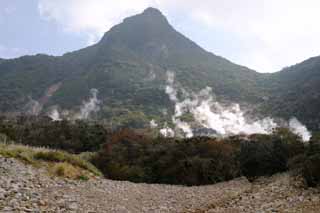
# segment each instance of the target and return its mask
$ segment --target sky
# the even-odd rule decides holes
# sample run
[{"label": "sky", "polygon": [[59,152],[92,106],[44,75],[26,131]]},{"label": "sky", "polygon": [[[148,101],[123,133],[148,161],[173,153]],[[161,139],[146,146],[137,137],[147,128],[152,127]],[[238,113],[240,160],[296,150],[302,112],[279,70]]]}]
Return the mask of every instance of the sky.
[{"label": "sky", "polygon": [[102,35],[114,25],[120,23],[124,18],[141,12],[148,7],[154,7],[161,10],[175,28],[205,49],[239,64],[246,66],[260,72],[276,72],[287,66],[293,65],[311,57],[320,55],[320,29],[319,25],[320,15],[320,0],[222,0],[133,0],[12,0],[0,0],[0,58],[13,58],[25,55],[33,55],[39,53],[54,55],[61,55],[67,52],[74,51],[98,42]]}]

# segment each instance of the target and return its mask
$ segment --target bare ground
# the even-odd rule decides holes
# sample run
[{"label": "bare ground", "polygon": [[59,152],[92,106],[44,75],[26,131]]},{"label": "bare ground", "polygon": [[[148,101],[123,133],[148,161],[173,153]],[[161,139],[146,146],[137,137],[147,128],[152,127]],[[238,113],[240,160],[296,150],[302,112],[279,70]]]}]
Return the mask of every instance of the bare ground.
[{"label": "bare ground", "polygon": [[67,180],[47,175],[43,169],[37,169],[13,159],[0,158],[0,212],[138,212],[217,212],[221,213],[246,212],[320,212],[320,192],[316,189],[305,189],[300,181],[293,178],[288,174],[281,174],[268,178],[262,178],[252,183],[243,178],[208,186],[192,187],[150,184],[137,184],[128,182],[114,181],[101,178],[92,179],[88,181],[81,181]]}]

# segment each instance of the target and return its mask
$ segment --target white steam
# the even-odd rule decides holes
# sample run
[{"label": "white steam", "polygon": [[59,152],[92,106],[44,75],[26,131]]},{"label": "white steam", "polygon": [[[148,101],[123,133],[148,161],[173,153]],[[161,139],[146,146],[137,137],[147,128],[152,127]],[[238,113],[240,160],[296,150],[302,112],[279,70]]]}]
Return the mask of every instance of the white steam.
[{"label": "white steam", "polygon": [[96,89],[90,89],[91,97],[89,100],[83,102],[79,112],[73,112],[68,110],[64,110],[60,113],[56,107],[52,110],[50,112],[48,115],[53,121],[59,121],[63,119],[72,120],[86,120],[91,118],[92,114],[97,112],[100,110],[100,106],[101,102],[98,98],[98,90]]},{"label": "white steam", "polygon": [[204,127],[215,130],[218,134],[223,135],[249,134],[254,134],[258,133],[263,134],[270,134],[277,125],[271,118],[267,118],[260,120],[252,121],[248,121],[245,117],[244,112],[241,110],[239,105],[237,104],[227,107],[223,107],[217,102],[213,102],[209,101],[202,101],[199,106],[197,106],[193,109],[190,110],[194,116],[195,120],[201,124]]},{"label": "white steam", "polygon": [[193,137],[193,132],[191,126],[187,123],[182,121],[174,116],[173,116],[172,120],[174,124],[175,124],[177,128],[183,131],[185,137],[189,138]]},{"label": "white steam", "polygon": [[92,113],[98,112],[100,110],[100,106],[99,106],[101,102],[97,97],[98,93],[98,90],[96,89],[91,89],[90,92],[92,96],[88,101],[83,102],[83,104],[81,107],[80,112],[76,115],[76,119],[83,120],[89,119]]},{"label": "white steam", "polygon": [[26,104],[25,109],[27,114],[32,115],[39,115],[41,112],[43,107],[41,103],[39,101],[35,100],[30,97],[29,98],[29,102]]},{"label": "white steam", "polygon": [[58,110],[59,109],[54,109],[50,112],[49,117],[54,121],[61,121],[62,119]]},{"label": "white steam", "polygon": [[303,141],[309,141],[311,137],[311,134],[306,127],[307,126],[305,126],[294,117],[295,118],[290,119],[289,123],[289,127],[292,132],[302,137]]},{"label": "white steam", "polygon": [[165,137],[174,137],[175,135],[175,134],[174,130],[168,127],[166,123],[164,128],[160,130],[160,134]]},{"label": "white steam", "polygon": [[[216,101],[212,94],[212,90],[209,86],[198,93],[189,93],[184,89],[174,82],[174,74],[168,70],[167,75],[167,85],[165,90],[171,100],[175,105],[175,112],[172,117],[172,121],[175,126],[175,131],[179,130],[183,132],[185,137],[193,137],[193,131],[191,125],[199,127],[212,130],[217,133],[217,135],[223,136],[243,134],[271,134],[278,125],[272,118],[268,117],[261,119],[250,119],[246,116],[244,111],[241,109],[239,104],[233,104],[226,106]],[[295,133],[301,135],[304,141],[308,141],[311,136],[306,127],[301,124],[297,119],[293,118],[289,123],[290,129]],[[191,115],[194,121],[190,124],[181,120],[181,116],[186,114]],[[183,98],[178,98],[178,92],[181,92]]]},{"label": "white steam", "polygon": [[174,87],[174,74],[171,72],[167,72],[167,81],[168,85],[166,87],[166,92],[169,96],[170,100],[176,103],[175,108],[175,113],[172,117],[172,121],[176,128],[182,130],[186,137],[188,137],[188,138],[193,136],[193,134],[191,126],[187,123],[180,120],[179,117],[183,115],[184,111],[184,108],[185,102],[179,103],[177,95],[178,94],[178,90]]},{"label": "white steam", "polygon": [[158,125],[155,120],[151,120],[150,123],[150,127],[153,129],[158,127]]}]

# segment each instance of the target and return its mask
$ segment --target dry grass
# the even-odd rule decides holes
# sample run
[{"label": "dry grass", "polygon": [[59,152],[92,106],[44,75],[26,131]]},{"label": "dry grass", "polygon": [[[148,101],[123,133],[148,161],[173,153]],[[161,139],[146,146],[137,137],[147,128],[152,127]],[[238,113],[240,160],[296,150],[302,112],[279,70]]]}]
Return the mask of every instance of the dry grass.
[{"label": "dry grass", "polygon": [[81,156],[68,153],[63,151],[46,149],[47,148],[39,148],[16,144],[9,142],[0,142],[0,155],[4,157],[13,158],[18,159],[26,163],[37,167],[41,167],[45,166],[51,174],[68,178],[74,178],[86,179],[86,177],[91,175],[101,176],[100,171],[94,166],[86,160],[82,159]]},{"label": "dry grass", "polygon": [[44,152],[43,150],[34,154],[33,158],[37,160],[41,160],[49,162],[60,163],[69,163],[69,164],[91,172],[92,173],[99,176],[101,175],[100,171],[97,168],[87,161],[83,159],[78,155],[74,155],[63,151],[54,151],[48,150],[50,151],[45,150]]},{"label": "dry grass", "polygon": [[89,179],[90,174],[84,170],[80,168],[65,162],[63,163],[55,163],[51,166],[49,168],[49,174],[56,176],[72,179],[80,179],[85,180]]}]

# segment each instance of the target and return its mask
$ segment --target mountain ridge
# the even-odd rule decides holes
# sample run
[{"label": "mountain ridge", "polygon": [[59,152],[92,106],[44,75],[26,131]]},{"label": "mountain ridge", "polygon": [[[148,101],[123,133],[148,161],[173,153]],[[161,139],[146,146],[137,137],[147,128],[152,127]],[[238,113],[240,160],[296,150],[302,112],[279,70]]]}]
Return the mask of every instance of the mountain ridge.
[{"label": "mountain ridge", "polygon": [[[143,13],[124,19],[123,22],[111,28],[97,44],[59,56],[51,56],[43,54],[38,54],[34,56],[25,56],[0,62],[0,111],[4,113],[20,112],[33,100],[37,101],[46,100],[42,107],[42,113],[47,113],[54,105],[61,109],[77,110],[83,101],[90,97],[90,89],[95,88],[99,90],[99,97],[103,103],[99,117],[113,120],[112,123],[136,127],[141,127],[147,124],[152,118],[159,121],[170,120],[170,113],[174,112],[174,107],[164,90],[166,83],[166,73],[169,69],[175,74],[177,82],[190,91],[198,91],[208,86],[212,88],[214,94],[218,100],[247,104],[258,107],[258,111],[265,115],[274,115],[278,117],[289,117],[289,112],[308,124],[308,120],[303,117],[310,117],[307,112],[301,112],[302,105],[314,99],[309,97],[301,99],[300,105],[293,110],[287,110],[287,106],[295,103],[292,99],[309,87],[296,85],[304,85],[309,81],[314,81],[312,85],[313,93],[317,94],[320,89],[317,85],[318,79],[312,76],[318,76],[319,58],[311,59],[279,72],[271,74],[262,74],[243,66],[235,64],[224,58],[207,51],[174,29],[166,18],[158,9],[148,8]],[[56,91],[46,98],[46,92],[56,85],[60,85]],[[320,115],[314,108],[312,112],[316,113],[316,121],[312,121],[312,128],[316,128],[314,124],[320,120]],[[311,70],[309,76],[301,77],[307,69]],[[300,91],[288,94],[286,91]],[[163,114],[164,109],[168,111],[168,115]],[[297,70],[291,72],[286,70]]]}]

